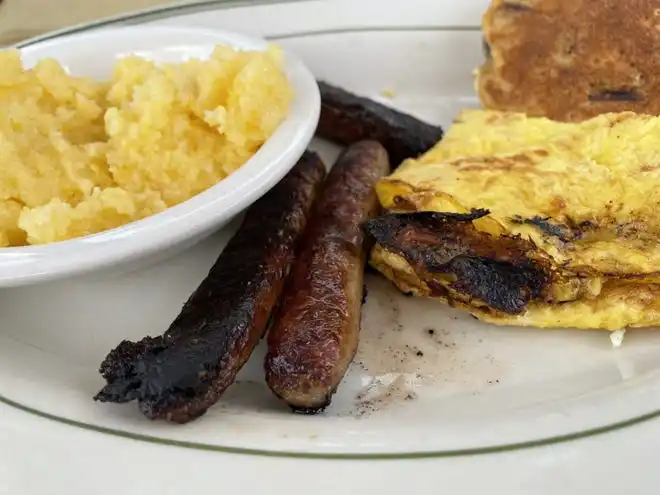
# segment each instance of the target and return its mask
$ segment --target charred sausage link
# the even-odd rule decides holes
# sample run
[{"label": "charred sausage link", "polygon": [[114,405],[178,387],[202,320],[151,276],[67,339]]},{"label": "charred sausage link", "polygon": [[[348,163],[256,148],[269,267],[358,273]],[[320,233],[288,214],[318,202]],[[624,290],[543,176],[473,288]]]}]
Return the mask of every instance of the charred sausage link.
[{"label": "charred sausage link", "polygon": [[106,357],[99,370],[108,383],[94,398],[99,401],[120,403],[137,400],[142,413],[152,419],[163,419],[182,424],[200,416],[219,399],[246,361],[265,332],[272,311],[279,297],[316,197],[325,177],[325,169],[318,155],[307,152],[284,179],[249,208],[241,227],[225,248],[205,279],[188,300],[180,313],[163,336],[148,337],[137,343],[124,341]]},{"label": "charred sausage link", "polygon": [[357,349],[363,288],[363,277],[367,248],[361,224],[378,213],[379,205],[374,189],[376,182],[390,171],[387,152],[378,142],[364,141],[349,147],[338,160],[329,175],[302,242],[299,255],[286,286],[268,338],[268,351],[265,363],[266,379],[271,390],[298,412],[313,413],[326,407],[347,370]]},{"label": "charred sausage link", "polygon": [[320,120],[317,131],[318,136],[333,142],[347,146],[363,140],[376,140],[383,144],[388,152],[392,167],[396,168],[406,159],[416,157],[426,152],[442,139],[443,131],[441,127],[432,125],[369,99],[358,96],[324,82],[319,82],[322,104]]}]

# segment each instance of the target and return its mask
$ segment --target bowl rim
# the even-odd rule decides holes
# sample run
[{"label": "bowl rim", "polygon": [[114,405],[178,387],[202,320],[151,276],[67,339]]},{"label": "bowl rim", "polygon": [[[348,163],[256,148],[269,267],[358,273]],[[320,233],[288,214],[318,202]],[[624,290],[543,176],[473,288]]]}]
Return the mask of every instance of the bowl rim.
[{"label": "bowl rim", "polygon": [[[9,247],[0,248],[0,287],[21,285],[81,274],[146,256],[172,245],[179,244],[230,220],[263,195],[287,173],[302,155],[314,135],[320,112],[320,94],[315,78],[303,62],[284,49],[284,67],[295,94],[289,113],[273,134],[251,158],[237,170],[223,180],[185,201],[148,217],[95,234],[46,244]],[[190,39],[188,47],[208,47],[223,44],[246,50],[263,50],[272,44],[264,39],[226,30],[179,26],[125,26],[102,29],[43,41],[18,49],[22,57],[36,53],[38,58],[59,58],[56,54],[40,56],[38,52],[72,44],[117,40],[117,36],[133,36],[134,47],[128,51],[145,51],[138,45],[156,37],[176,34]],[[114,56],[126,54],[126,50],[118,50]],[[169,45],[163,44],[158,49],[167,49]]]}]

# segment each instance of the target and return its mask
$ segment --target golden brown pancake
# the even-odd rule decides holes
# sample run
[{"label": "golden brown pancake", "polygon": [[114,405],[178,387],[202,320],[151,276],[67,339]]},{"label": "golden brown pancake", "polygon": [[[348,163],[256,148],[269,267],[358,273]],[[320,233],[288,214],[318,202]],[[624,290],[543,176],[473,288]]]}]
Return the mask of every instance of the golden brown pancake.
[{"label": "golden brown pancake", "polygon": [[660,46],[660,0],[494,0],[482,19],[487,60],[478,71],[476,86],[483,107],[487,109],[522,112],[532,116],[543,116],[562,121],[580,121],[602,113],[631,111],[656,115],[660,114],[660,61],[656,51]]}]

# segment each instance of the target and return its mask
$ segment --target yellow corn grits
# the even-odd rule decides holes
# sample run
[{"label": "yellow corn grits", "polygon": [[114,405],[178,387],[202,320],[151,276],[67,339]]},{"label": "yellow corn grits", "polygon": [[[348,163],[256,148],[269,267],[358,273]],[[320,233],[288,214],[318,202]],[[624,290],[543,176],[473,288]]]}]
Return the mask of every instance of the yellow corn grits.
[{"label": "yellow corn grits", "polygon": [[149,216],[186,200],[217,183],[242,166],[274,132],[287,115],[294,93],[282,69],[283,56],[275,46],[264,52],[243,52],[219,45],[208,60],[193,60],[176,64],[159,64],[136,57],[123,58],[117,62],[110,80],[101,82],[70,76],[55,60],[45,59],[29,70],[24,69],[18,50],[0,51],[0,225],[0,247],[55,242],[99,232]]}]

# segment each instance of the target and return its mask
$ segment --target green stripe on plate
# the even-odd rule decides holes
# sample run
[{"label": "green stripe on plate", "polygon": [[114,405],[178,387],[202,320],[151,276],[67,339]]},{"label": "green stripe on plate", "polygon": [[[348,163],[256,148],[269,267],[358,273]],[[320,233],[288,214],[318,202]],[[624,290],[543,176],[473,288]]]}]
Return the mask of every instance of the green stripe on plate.
[{"label": "green stripe on plate", "polygon": [[309,459],[342,460],[402,460],[459,457],[504,453],[568,442],[587,438],[623,429],[660,417],[660,410],[645,415],[604,426],[564,435],[523,442],[465,449],[395,453],[325,453],[266,450],[226,446],[185,441],[163,438],[95,425],[55,415],[18,403],[0,395],[0,402],[27,413],[63,424],[87,430],[117,437],[160,445],[177,447],[196,450],[233,454],[274,457]]},{"label": "green stripe on plate", "polygon": [[21,42],[14,45],[15,48],[23,48],[36,43],[58,38],[63,36],[75,34],[99,28],[122,25],[139,24],[177,16],[215,10],[223,10],[242,7],[296,3],[306,2],[311,0],[207,0],[209,1],[188,2],[181,4],[151,8],[135,12],[108,17],[94,21],[80,24],[47,33]]},{"label": "green stripe on plate", "polygon": [[[13,46],[17,48],[23,48],[44,41],[105,27],[139,24],[189,14],[214,10],[222,10],[245,7],[297,3],[307,2],[311,0],[209,0],[211,1],[196,2],[162,7],[115,16],[77,25],[48,33],[23,41]],[[391,26],[353,27],[300,31],[277,35],[269,36],[268,39],[277,40],[311,36],[364,32],[426,31],[466,31],[479,32],[481,27],[464,25],[446,26],[428,25],[430,26]]]}]

